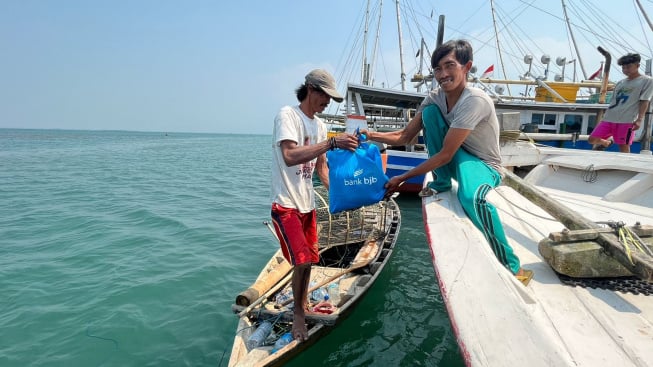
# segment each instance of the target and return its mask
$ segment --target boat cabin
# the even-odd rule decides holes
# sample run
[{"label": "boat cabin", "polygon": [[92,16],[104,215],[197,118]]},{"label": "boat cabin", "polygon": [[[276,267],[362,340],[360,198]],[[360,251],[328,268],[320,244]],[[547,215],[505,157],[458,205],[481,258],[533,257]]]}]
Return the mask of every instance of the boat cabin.
[{"label": "boat cabin", "polygon": [[584,135],[590,134],[597,125],[597,111],[555,111],[519,110],[507,108],[497,108],[497,114],[508,112],[520,112],[520,123],[524,132],[529,133],[538,133],[571,134],[576,133]]}]

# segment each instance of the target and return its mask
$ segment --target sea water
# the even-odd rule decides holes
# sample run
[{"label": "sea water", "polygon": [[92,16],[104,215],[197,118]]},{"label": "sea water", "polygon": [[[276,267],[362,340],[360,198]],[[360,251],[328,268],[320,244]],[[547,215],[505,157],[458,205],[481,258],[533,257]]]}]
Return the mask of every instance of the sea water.
[{"label": "sea water", "polygon": [[[247,135],[0,129],[0,366],[226,366],[238,322],[230,307],[238,293],[247,288],[279,245],[262,222],[269,219],[269,178],[271,136]],[[419,199],[398,197],[403,220],[395,252],[380,277],[354,311],[341,325],[287,365],[292,366],[463,366],[437,286],[423,229]]]}]

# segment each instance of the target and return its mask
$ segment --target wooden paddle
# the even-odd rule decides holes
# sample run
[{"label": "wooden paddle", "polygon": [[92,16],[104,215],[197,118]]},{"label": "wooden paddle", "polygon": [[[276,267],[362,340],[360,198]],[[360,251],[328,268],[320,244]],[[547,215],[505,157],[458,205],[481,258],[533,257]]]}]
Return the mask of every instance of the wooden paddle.
[{"label": "wooden paddle", "polygon": [[[596,229],[601,227],[597,224],[591,221],[553,199],[539,189],[523,180],[511,172],[504,170],[505,174],[504,183],[515,190],[534,203],[539,206],[566,227],[571,230]],[[612,256],[631,272],[647,282],[653,282],[653,261],[650,256],[639,252],[631,252],[632,263],[626,254],[624,247],[619,241],[617,236],[613,233],[598,232],[596,242],[603,247],[606,252]]]},{"label": "wooden paddle", "polygon": [[[375,238],[366,242],[361,248],[349,267],[343,271],[326,279],[310,288],[307,292],[308,295],[315,290],[355,270],[363,267],[369,264],[376,256],[379,250],[379,247]],[[280,304],[282,307],[288,304],[294,300],[292,297]]]}]

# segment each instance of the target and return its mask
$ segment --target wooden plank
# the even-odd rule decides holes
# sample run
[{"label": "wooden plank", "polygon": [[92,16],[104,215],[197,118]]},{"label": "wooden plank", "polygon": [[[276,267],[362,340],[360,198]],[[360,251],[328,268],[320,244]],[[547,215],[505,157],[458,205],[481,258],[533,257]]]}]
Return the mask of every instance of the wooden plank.
[{"label": "wooden plank", "polygon": [[292,267],[284,258],[280,263],[273,268],[263,277],[259,277],[259,279],[247,289],[236,296],[236,304],[244,306],[248,306],[256,300],[266,293],[277,284],[291,271]]},{"label": "wooden plank", "polygon": [[[504,183],[509,186],[540,207],[567,227],[572,230],[599,229],[599,225],[583,217],[579,214],[556,201],[534,186],[526,182],[511,172],[504,170],[505,174]],[[653,261],[651,257],[645,254],[635,251],[631,252],[632,263],[626,254],[625,249],[614,234],[602,233],[599,232],[596,242],[625,267],[634,274],[640,278],[649,282],[653,282]]]},{"label": "wooden plank", "polygon": [[245,305],[237,302],[239,306],[243,307],[243,309],[238,315],[239,318],[244,316],[261,303],[269,298],[272,294],[276,292],[290,281],[293,274],[294,273],[290,273],[283,279],[271,288],[267,290],[267,292],[261,296],[256,300],[250,304]]},{"label": "wooden plank", "polygon": [[[549,235],[549,239],[558,242],[567,242],[591,240],[597,239],[600,233],[614,233],[614,229],[610,228],[592,228],[594,229],[580,230],[564,230],[561,232],[551,232]],[[648,237],[653,236],[653,226],[649,225],[635,225],[627,228],[640,237]]]}]

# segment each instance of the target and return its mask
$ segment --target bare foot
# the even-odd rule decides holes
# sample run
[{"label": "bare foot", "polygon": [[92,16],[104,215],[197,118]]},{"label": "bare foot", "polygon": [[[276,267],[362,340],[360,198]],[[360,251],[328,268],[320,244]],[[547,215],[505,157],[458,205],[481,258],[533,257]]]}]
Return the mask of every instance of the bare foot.
[{"label": "bare foot", "polygon": [[295,340],[299,342],[304,341],[308,339],[308,331],[305,322],[305,314],[303,310],[299,311],[295,310],[293,319],[292,334]]},{"label": "bare foot", "polygon": [[597,150],[601,151],[606,149],[610,147],[613,143],[613,140],[604,139],[600,139],[598,143],[594,144],[592,148],[593,150]]}]

